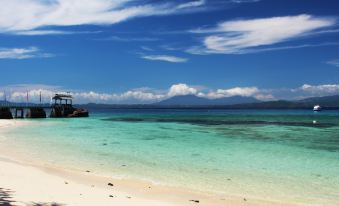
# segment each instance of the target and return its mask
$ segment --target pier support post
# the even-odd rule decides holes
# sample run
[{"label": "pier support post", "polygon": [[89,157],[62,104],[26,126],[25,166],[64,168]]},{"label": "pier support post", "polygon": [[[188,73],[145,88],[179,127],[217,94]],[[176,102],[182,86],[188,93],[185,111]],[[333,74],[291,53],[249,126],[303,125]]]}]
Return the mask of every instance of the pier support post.
[{"label": "pier support post", "polygon": [[[15,118],[24,118],[24,109],[22,108],[16,108],[15,111]],[[20,111],[20,117],[18,114]]]},{"label": "pier support post", "polygon": [[26,115],[27,118],[46,118],[46,113],[42,107],[38,107],[34,108],[30,108],[27,114]]},{"label": "pier support post", "polygon": [[6,107],[0,107],[0,119],[13,119],[12,112],[11,114],[10,108]]}]

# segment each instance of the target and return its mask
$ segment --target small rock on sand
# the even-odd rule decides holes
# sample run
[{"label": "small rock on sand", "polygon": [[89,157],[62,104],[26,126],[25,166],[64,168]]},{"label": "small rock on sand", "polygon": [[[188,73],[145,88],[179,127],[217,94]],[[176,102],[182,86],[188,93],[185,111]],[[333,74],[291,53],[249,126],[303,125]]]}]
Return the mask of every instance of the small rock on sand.
[{"label": "small rock on sand", "polygon": [[111,183],[108,183],[108,186],[115,186]]},{"label": "small rock on sand", "polygon": [[199,203],[201,201],[197,200],[189,200],[192,202]]}]

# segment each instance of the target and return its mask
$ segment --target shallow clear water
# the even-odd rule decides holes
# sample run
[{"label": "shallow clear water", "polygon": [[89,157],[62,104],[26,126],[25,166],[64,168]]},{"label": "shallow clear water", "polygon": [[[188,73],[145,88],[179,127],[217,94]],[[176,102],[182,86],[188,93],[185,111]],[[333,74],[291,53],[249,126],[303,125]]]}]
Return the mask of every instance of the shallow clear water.
[{"label": "shallow clear water", "polygon": [[74,119],[22,120],[36,122],[21,129],[7,131],[0,144],[12,147],[39,160],[60,166],[91,171],[110,176],[144,179],[163,184],[186,187],[199,190],[288,201],[313,203],[317,205],[339,205],[339,111],[325,111],[318,113],[300,110],[176,110],[112,110],[108,111],[92,111],[90,118]]}]

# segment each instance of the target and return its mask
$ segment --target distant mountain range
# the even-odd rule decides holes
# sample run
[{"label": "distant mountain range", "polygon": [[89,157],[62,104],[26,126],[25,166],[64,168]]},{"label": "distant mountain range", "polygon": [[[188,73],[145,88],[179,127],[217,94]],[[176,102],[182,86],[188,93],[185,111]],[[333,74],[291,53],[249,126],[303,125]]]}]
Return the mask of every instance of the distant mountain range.
[{"label": "distant mountain range", "polygon": [[293,101],[280,100],[274,101],[260,101],[252,97],[248,97],[236,96],[214,99],[210,99],[194,96],[196,95],[184,95],[182,96],[175,96],[165,100],[159,102],[154,104],[160,106],[220,106],[253,107],[284,107],[288,108],[299,107],[312,107],[317,104],[318,104],[324,107],[339,107],[339,95],[319,97],[306,98],[301,100]]},{"label": "distant mountain range", "polygon": [[182,96],[175,96],[157,103],[151,104],[142,104],[130,105],[122,104],[118,105],[106,104],[98,104],[92,103],[82,106],[89,108],[114,109],[127,109],[131,108],[136,109],[148,108],[146,109],[163,108],[205,108],[214,109],[212,108],[221,109],[312,109],[314,105],[319,104],[324,108],[331,109],[339,109],[339,95],[319,97],[306,98],[301,100],[293,101],[282,100],[272,101],[260,101],[254,98],[250,97],[246,97],[236,96],[224,98],[214,99],[210,99],[199,97],[192,95],[184,95]]},{"label": "distant mountain range", "polygon": [[339,95],[335,95],[333,96],[315,97],[308,98],[301,100],[298,101],[298,102],[306,104],[310,104],[314,105],[317,104],[328,107],[338,107],[339,105]]},{"label": "distant mountain range", "polygon": [[154,105],[167,106],[179,106],[179,105],[183,106],[187,105],[192,106],[197,106],[218,105],[232,105],[236,104],[253,103],[257,103],[262,102],[252,97],[234,96],[215,99],[209,99],[192,95],[183,95],[179,96],[175,96],[165,100],[159,102],[154,104]]},{"label": "distant mountain range", "polygon": [[[151,104],[101,104],[91,103],[80,105],[74,105],[77,107],[83,107],[91,109],[121,109],[128,108],[138,109],[147,108],[151,109],[156,108],[207,108],[214,109],[212,108],[223,109],[312,109],[314,105],[319,104],[321,107],[329,109],[339,109],[339,95],[319,97],[306,98],[301,100],[293,101],[280,100],[274,101],[260,101],[252,97],[247,97],[237,96],[215,99],[210,99],[194,96],[196,95],[185,95],[181,96],[175,96],[157,103]],[[26,106],[26,103],[18,103],[17,105]],[[0,101],[0,106],[5,104],[3,101]],[[39,104],[28,104],[32,106]],[[48,106],[48,104],[44,104],[43,106]]]},{"label": "distant mountain range", "polygon": [[240,104],[232,105],[228,108],[241,109],[310,109],[314,107],[312,106],[319,104],[321,107],[329,109],[339,109],[339,95],[336,95],[332,96],[316,97],[301,99],[303,100],[291,101],[282,100],[274,101],[269,101],[258,103],[254,103]]}]

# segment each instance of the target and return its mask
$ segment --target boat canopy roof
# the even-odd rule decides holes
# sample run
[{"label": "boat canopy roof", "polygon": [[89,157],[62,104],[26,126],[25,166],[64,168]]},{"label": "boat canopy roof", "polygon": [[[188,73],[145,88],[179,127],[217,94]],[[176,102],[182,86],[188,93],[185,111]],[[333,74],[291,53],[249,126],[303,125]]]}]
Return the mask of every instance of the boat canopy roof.
[{"label": "boat canopy roof", "polygon": [[72,100],[73,99],[72,95],[66,94],[55,94],[55,97],[54,95],[53,100]]}]

